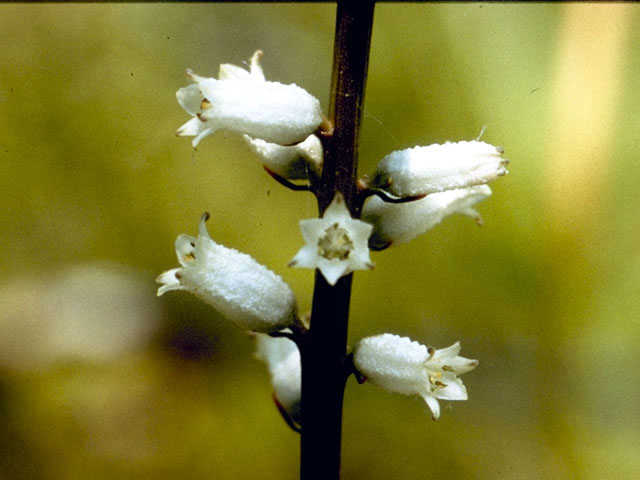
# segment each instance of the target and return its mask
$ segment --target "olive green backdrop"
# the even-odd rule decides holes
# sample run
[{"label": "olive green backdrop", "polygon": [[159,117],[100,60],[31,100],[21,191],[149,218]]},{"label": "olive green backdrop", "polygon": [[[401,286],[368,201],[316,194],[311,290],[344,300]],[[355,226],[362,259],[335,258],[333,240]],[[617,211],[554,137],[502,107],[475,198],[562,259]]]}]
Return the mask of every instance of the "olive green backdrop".
[{"label": "olive green backdrop", "polygon": [[[172,5],[1,5],[0,11],[0,477],[10,479],[294,479],[298,468],[298,437],[284,425],[272,403],[267,370],[252,357],[252,340],[194,297],[178,291],[156,299],[154,277],[177,264],[172,244],[179,233],[195,233],[201,212],[210,211],[209,233],[220,243],[249,253],[291,283],[303,311],[310,307],[313,273],[285,267],[303,243],[296,223],[317,213],[312,195],[285,190],[266,175],[238,135],[219,132],[192,150],[190,140],[173,134],[189,117],[175,101],[175,90],[187,84],[185,68],[214,77],[220,63],[240,64],[261,48],[266,78],[301,85],[328,105],[335,9],[333,5]],[[486,221],[480,229],[468,217],[453,217],[412,243],[372,255],[376,270],[355,273],[350,340],[389,331],[441,348],[460,339],[465,357],[480,359],[480,368],[464,377],[470,401],[446,403],[441,419],[433,423],[423,401],[348,382],[344,411],[343,472],[344,479],[557,479],[636,478],[640,475],[640,353],[639,149],[640,119],[640,8],[632,4],[575,4],[493,5],[474,4],[380,4],[376,11],[362,138],[360,174],[370,173],[381,157],[395,149],[476,138],[486,124],[483,140],[504,147],[511,172],[493,184],[494,196],[477,206]]]}]

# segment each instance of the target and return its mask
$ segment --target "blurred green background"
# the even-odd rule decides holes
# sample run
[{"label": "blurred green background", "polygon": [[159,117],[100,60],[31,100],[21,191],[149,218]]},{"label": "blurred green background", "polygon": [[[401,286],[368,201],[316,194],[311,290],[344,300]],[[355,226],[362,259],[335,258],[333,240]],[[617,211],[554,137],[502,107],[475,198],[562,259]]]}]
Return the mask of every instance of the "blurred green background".
[{"label": "blurred green background", "polygon": [[[210,211],[209,230],[215,241],[248,253],[284,277],[296,291],[303,312],[311,306],[312,272],[285,268],[302,243],[297,220],[317,215],[312,196],[283,189],[264,173],[239,136],[220,132],[202,142],[197,152],[173,132],[189,118],[175,100],[175,91],[186,84],[185,68],[214,77],[220,63],[243,63],[260,47],[267,78],[303,86],[328,106],[335,6],[234,4],[184,5],[0,5],[0,202],[0,479],[294,479],[298,470],[298,437],[284,425],[272,403],[267,369],[252,357],[252,340],[194,297],[180,291],[155,298],[155,276],[177,265],[172,242],[179,233],[195,233],[201,212]],[[440,421],[433,422],[423,401],[348,382],[344,411],[343,479],[588,479],[640,477],[640,355],[638,141],[640,130],[640,7],[632,4],[574,4],[494,5],[474,4],[379,4],[376,11],[362,138],[360,173],[370,173],[380,158],[395,149],[476,138],[485,124],[484,141],[505,147],[511,174],[493,183],[494,196],[477,206],[486,223],[479,229],[468,217],[453,217],[412,243],[373,255],[376,271],[355,274],[350,340],[389,331],[441,348],[460,339],[464,356],[480,359],[480,368],[464,377],[470,400],[446,403]]]}]

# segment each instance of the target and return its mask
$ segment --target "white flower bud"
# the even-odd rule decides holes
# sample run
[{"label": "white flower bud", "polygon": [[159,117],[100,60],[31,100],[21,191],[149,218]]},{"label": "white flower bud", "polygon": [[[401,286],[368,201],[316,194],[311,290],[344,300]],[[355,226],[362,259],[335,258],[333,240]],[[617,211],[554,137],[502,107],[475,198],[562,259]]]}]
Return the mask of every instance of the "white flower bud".
[{"label": "white flower bud", "polygon": [[355,368],[372,383],[389,391],[409,395],[420,395],[430,408],[434,419],[438,418],[440,414],[438,399],[451,400],[464,400],[468,399],[466,389],[458,376],[473,369],[478,365],[477,361],[458,356],[460,349],[459,341],[447,348],[439,350],[425,346],[408,338],[387,333],[362,339],[354,348],[353,359]]},{"label": "white flower bud", "polygon": [[356,270],[371,269],[375,268],[370,258],[367,242],[372,230],[372,226],[362,221],[352,218],[346,207],[343,195],[339,191],[320,219],[309,219],[300,221],[300,229],[307,244],[294,257],[289,264],[290,267],[313,268],[318,268],[331,286],[335,285],[339,278]]},{"label": "white flower bud", "polygon": [[471,206],[491,195],[491,189],[486,184],[472,187],[431,194],[422,199],[410,202],[397,204],[385,202],[377,196],[372,196],[366,200],[362,213],[362,220],[374,225],[374,231],[369,240],[369,244],[372,249],[382,249],[392,244],[397,245],[407,243],[419,235],[431,229],[449,215],[459,213],[470,216],[480,223],[482,216]]},{"label": "white flower bud", "polygon": [[227,64],[221,65],[219,79],[201,77],[190,71],[186,73],[195,83],[179,90],[176,95],[181,106],[194,117],[177,130],[177,136],[196,136],[192,143],[195,148],[201,139],[219,130],[227,130],[245,134],[270,142],[285,145],[301,142],[314,132],[322,121],[322,116],[319,101],[302,88],[294,84],[287,85],[276,82],[265,81],[259,62],[261,51],[255,53],[251,65],[251,72],[247,72],[239,67]]},{"label": "white flower bud", "polygon": [[298,347],[292,340],[282,337],[274,337],[264,334],[256,334],[256,348],[255,357],[266,363],[270,375],[275,397],[280,406],[286,410],[290,417],[298,423],[301,423],[301,361]]},{"label": "white flower bud", "polygon": [[480,141],[463,141],[455,143],[435,144],[428,146],[421,146],[394,152],[384,157],[377,166],[373,181],[375,186],[386,190],[392,194],[401,197],[422,195],[485,184],[507,173],[506,167],[508,160],[502,157],[503,149]]},{"label": "white flower bud", "polygon": [[178,237],[175,244],[177,257],[182,267],[163,272],[156,281],[163,284],[158,290],[158,297],[169,290],[187,290],[211,305],[224,316],[246,329],[261,332],[271,332],[279,330],[291,324],[295,318],[297,307],[295,296],[289,286],[277,275],[248,255],[215,243],[209,236],[205,224],[208,215],[204,214],[200,223],[198,238],[182,234]]},{"label": "white flower bud", "polygon": [[311,174],[320,176],[323,159],[323,151],[321,142],[317,136],[311,135],[302,142],[291,146],[284,146],[267,142],[261,139],[253,138],[247,135],[242,136],[254,152],[259,155],[264,165],[273,172],[286,179],[309,179]]}]

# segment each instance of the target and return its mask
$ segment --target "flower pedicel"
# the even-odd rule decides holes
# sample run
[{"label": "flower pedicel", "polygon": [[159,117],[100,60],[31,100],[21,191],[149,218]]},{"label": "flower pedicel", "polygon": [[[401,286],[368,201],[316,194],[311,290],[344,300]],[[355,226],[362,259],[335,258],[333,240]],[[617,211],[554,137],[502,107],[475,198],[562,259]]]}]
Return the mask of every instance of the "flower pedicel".
[{"label": "flower pedicel", "polygon": [[482,221],[481,215],[472,207],[477,203],[489,197],[492,193],[489,185],[481,185],[472,187],[445,191],[429,195],[419,200],[398,204],[388,203],[375,196],[370,197],[364,205],[362,215],[363,220],[372,224],[374,228],[368,244],[373,250],[382,250],[391,245],[398,245],[407,243],[435,226],[448,216],[457,213],[463,214],[474,218],[479,225]]}]

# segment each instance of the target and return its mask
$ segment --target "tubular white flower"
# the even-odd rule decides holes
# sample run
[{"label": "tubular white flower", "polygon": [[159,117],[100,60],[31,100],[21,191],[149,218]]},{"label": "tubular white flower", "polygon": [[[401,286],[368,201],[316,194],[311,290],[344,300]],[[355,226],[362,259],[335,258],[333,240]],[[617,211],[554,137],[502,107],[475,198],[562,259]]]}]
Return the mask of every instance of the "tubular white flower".
[{"label": "tubular white flower", "polygon": [[193,118],[178,129],[177,136],[196,136],[192,142],[194,149],[202,139],[218,130],[227,130],[245,134],[277,144],[288,145],[303,141],[321,124],[322,116],[319,101],[305,90],[294,84],[286,85],[281,83],[265,81],[259,61],[263,52],[257,51],[252,58],[249,72],[237,66],[226,64],[221,65],[218,79],[201,77],[188,70],[187,74],[195,83],[179,90],[176,95],[179,103]]},{"label": "tubular white flower", "polygon": [[339,191],[320,219],[309,219],[300,221],[300,229],[307,244],[294,257],[289,264],[290,267],[313,268],[318,268],[329,284],[333,286],[339,278],[356,270],[373,269],[374,266],[370,259],[367,242],[373,227],[367,223],[352,218],[347,210],[343,196]]},{"label": "tubular white flower", "polygon": [[421,146],[393,152],[383,158],[377,166],[373,181],[374,185],[400,197],[422,195],[485,184],[507,173],[506,165],[510,162],[502,157],[503,149],[480,141],[463,141],[455,143],[435,144],[428,146]]},{"label": "tubular white flower", "polygon": [[472,187],[431,194],[422,199],[410,202],[398,204],[388,203],[375,196],[368,198],[363,208],[362,219],[374,226],[374,231],[369,240],[369,244],[372,249],[383,249],[391,244],[396,245],[407,243],[419,235],[429,230],[439,223],[446,217],[455,213],[460,213],[474,218],[480,224],[482,220],[480,214],[471,207],[491,195],[491,189],[486,184]]},{"label": "tubular white flower", "polygon": [[464,400],[468,398],[466,389],[458,376],[472,370],[478,365],[478,361],[458,356],[460,349],[459,341],[449,347],[438,350],[423,345],[408,338],[387,333],[362,339],[354,346],[353,361],[356,369],[371,382],[387,390],[407,395],[420,395],[431,409],[434,420],[441,414],[438,399],[447,400]]},{"label": "tubular white flower", "polygon": [[311,173],[317,176],[321,175],[321,170],[323,159],[323,151],[321,143],[317,136],[311,135],[302,142],[291,146],[284,146],[267,142],[261,139],[253,138],[247,135],[242,136],[254,152],[259,155],[264,165],[277,174],[286,179],[308,179]]},{"label": "tubular white flower", "polygon": [[265,334],[256,334],[256,348],[255,357],[266,363],[270,375],[275,397],[281,407],[285,409],[292,419],[299,423],[301,422],[301,366],[299,349],[292,340],[282,337],[275,338]]},{"label": "tubular white flower", "polygon": [[297,312],[297,303],[291,288],[276,274],[257,262],[248,255],[215,243],[209,236],[205,223],[209,214],[204,214],[199,225],[198,238],[182,234],[178,237],[175,244],[177,257],[181,267],[164,272],[156,280],[163,285],[158,290],[158,296],[172,290],[187,290],[211,305],[223,315],[246,329],[261,332],[271,332],[279,330],[291,324]]}]

